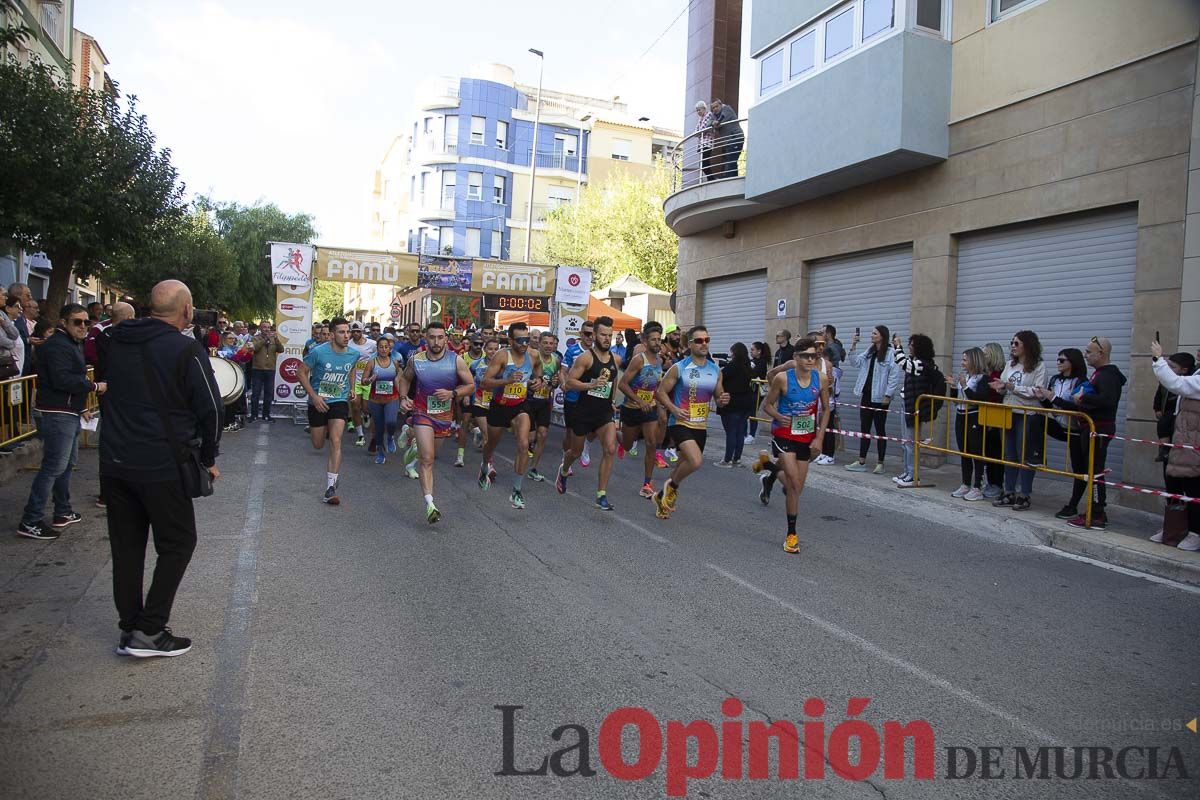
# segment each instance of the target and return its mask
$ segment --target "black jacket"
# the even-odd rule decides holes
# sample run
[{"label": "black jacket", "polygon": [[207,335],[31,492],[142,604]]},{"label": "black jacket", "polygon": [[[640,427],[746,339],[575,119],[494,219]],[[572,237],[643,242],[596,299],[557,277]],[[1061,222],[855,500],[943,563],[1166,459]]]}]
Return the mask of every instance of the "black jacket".
[{"label": "black jacket", "polygon": [[1085,386],[1084,391],[1080,398],[1079,409],[1091,415],[1098,433],[1113,433],[1115,429],[1115,418],[1123,386],[1126,382],[1126,378],[1117,366],[1108,364],[1097,369]]},{"label": "black jacket", "polygon": [[755,402],[757,394],[751,380],[754,376],[750,365],[737,365],[730,363],[723,367],[722,372],[723,377],[722,382],[723,389],[730,394],[730,402],[719,411],[723,412],[753,413],[756,406]]},{"label": "black jacket", "polygon": [[65,331],[60,329],[46,339],[38,350],[38,384],[35,407],[41,411],[81,414],[86,407],[88,395],[94,390],[95,384],[87,378],[87,369],[84,358],[83,343],[78,342]]},{"label": "black jacket", "polygon": [[113,329],[106,359],[108,391],[104,397],[100,447],[100,474],[135,481],[149,482],[175,480],[178,475],[174,449],[169,443],[153,387],[147,384],[143,363],[143,351],[148,356],[150,368],[158,377],[179,445],[199,437],[201,462],[208,467],[215,463],[222,426],[222,402],[207,355],[196,341],[183,336],[178,330],[159,320],[150,318],[125,321]]}]

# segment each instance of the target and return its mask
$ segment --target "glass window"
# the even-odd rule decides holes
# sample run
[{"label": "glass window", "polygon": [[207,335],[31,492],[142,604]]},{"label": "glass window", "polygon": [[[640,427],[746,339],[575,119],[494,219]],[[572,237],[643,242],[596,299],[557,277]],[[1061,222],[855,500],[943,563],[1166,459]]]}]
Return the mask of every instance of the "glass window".
[{"label": "glass window", "polygon": [[458,139],[458,117],[454,115],[445,116],[444,143],[446,152],[455,152]]},{"label": "glass window", "polygon": [[468,199],[477,200],[482,199],[482,192],[483,172],[468,172]]},{"label": "glass window", "polygon": [[865,41],[872,36],[881,32],[892,28],[894,16],[894,0],[863,0],[863,25],[862,40]]},{"label": "glass window", "polygon": [[423,133],[427,134],[431,133],[432,127],[432,117],[425,117],[424,120]]},{"label": "glass window", "polygon": [[1033,0],[992,0],[993,8],[992,17],[993,21],[1020,7],[1032,1]]},{"label": "glass window", "polygon": [[493,199],[495,203],[503,204],[505,201],[505,196],[506,180],[504,176],[494,176]]},{"label": "glass window", "polygon": [[940,32],[942,29],[943,7],[943,0],[917,0],[916,17],[916,24],[920,27]]},{"label": "glass window", "polygon": [[491,235],[491,240],[490,249],[492,258],[499,259],[502,257],[502,249],[503,235],[502,231],[494,230]]},{"label": "glass window", "polygon": [[854,8],[852,7],[825,22],[825,60],[827,61],[846,51],[853,45]]},{"label": "glass window", "polygon": [[761,63],[760,82],[760,94],[764,94],[783,83],[783,51],[779,50],[764,58]]},{"label": "glass window", "polygon": [[497,121],[496,138],[496,146],[500,149],[507,150],[508,138],[508,123],[503,121]]},{"label": "glass window", "polygon": [[471,116],[471,125],[470,140],[471,144],[484,145],[484,139],[485,125],[486,121],[484,117]]},{"label": "glass window", "polygon": [[441,172],[442,186],[442,208],[453,208],[456,183],[456,174],[454,170],[444,170]]},{"label": "glass window", "polygon": [[479,228],[466,228],[466,242],[464,250],[464,255],[468,257],[480,257],[480,246],[481,232]]},{"label": "glass window", "polygon": [[815,67],[815,40],[816,34],[815,30],[807,33],[794,41],[791,46],[790,59],[790,76],[795,77]]},{"label": "glass window", "polygon": [[613,138],[611,148],[611,159],[627,161],[630,159],[632,141],[630,140]]},{"label": "glass window", "polygon": [[452,226],[444,226],[439,229],[439,252],[443,254],[452,253],[454,236],[454,230]]}]

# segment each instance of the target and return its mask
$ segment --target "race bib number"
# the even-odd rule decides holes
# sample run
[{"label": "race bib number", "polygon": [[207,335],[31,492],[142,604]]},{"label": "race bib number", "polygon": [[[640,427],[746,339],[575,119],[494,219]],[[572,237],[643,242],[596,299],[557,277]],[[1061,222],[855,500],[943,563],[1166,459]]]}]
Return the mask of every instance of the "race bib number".
[{"label": "race bib number", "polygon": [[341,399],[343,395],[343,387],[341,383],[333,380],[324,379],[319,382],[317,395],[324,399]]},{"label": "race bib number", "polygon": [[815,415],[811,414],[792,416],[790,432],[794,435],[803,435],[815,433]]},{"label": "race bib number", "polygon": [[427,399],[427,412],[431,415],[449,414],[451,406],[451,399],[442,400],[430,395]]},{"label": "race bib number", "polygon": [[700,422],[706,422],[710,410],[708,402],[692,402],[689,406],[689,417],[690,421],[695,423]]},{"label": "race bib number", "polygon": [[586,393],[590,396],[602,399],[610,399],[612,392],[612,382],[605,382],[600,386],[590,390]]},{"label": "race bib number", "polygon": [[550,395],[550,386],[548,381],[544,381],[534,392],[534,397],[541,399],[548,399]]},{"label": "race bib number", "polygon": [[526,396],[527,386],[524,382],[519,383],[511,383],[504,386],[503,395],[503,399],[507,401],[518,401],[523,400]]},{"label": "race bib number", "polygon": [[635,393],[638,399],[647,404],[654,404],[654,392],[647,389],[640,389]]},{"label": "race bib number", "polygon": [[493,395],[493,391],[483,391],[477,400],[477,405],[482,408],[489,408]]},{"label": "race bib number", "polygon": [[394,382],[390,380],[376,380],[374,390],[377,395],[384,396],[393,394],[394,388]]}]

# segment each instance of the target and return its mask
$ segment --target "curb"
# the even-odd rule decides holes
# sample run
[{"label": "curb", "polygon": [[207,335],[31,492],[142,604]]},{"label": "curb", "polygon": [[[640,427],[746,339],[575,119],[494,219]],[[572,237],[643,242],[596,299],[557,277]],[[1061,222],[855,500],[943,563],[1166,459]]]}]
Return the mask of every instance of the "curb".
[{"label": "curb", "polygon": [[4,485],[17,478],[23,470],[39,468],[42,460],[42,441],[35,436],[24,441],[24,446],[17,452],[11,455],[0,457],[0,485]]},{"label": "curb", "polygon": [[962,532],[1007,544],[1022,546],[1047,546],[1070,554],[1091,558],[1116,566],[1191,585],[1200,586],[1200,553],[1178,551],[1125,535],[1104,530],[1077,531],[1066,526],[1033,518],[1007,517],[975,510],[970,504],[946,501],[919,489],[904,489],[840,480],[828,472],[810,469],[807,482],[809,487],[892,511],[954,528]]}]

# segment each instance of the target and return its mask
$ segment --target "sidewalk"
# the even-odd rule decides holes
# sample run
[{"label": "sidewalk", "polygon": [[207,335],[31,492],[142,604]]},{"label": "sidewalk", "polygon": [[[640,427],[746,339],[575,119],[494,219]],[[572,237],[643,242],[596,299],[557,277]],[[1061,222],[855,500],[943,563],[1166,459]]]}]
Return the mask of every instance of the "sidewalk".
[{"label": "sidewalk", "polygon": [[[1053,515],[1070,497],[1070,482],[1039,474],[1033,483],[1033,508],[1023,512],[994,508],[990,500],[967,502],[949,496],[961,483],[960,467],[951,461],[938,468],[920,467],[921,484],[934,484],[927,488],[899,489],[890,479],[901,471],[899,444],[895,455],[889,450],[884,475],[849,472],[844,467],[854,456],[844,449],[837,452],[835,466],[810,466],[807,485],[857,501],[915,516],[973,534],[1018,545],[1051,547],[1062,551],[1179,582],[1200,586],[1200,554],[1150,542],[1148,538],[1161,527],[1162,516],[1111,504],[1107,508],[1109,522],[1106,529],[1075,529]],[[742,460],[749,463],[770,441],[761,429],[754,445],[747,445]],[[876,462],[873,447],[867,463],[873,468]]]}]

